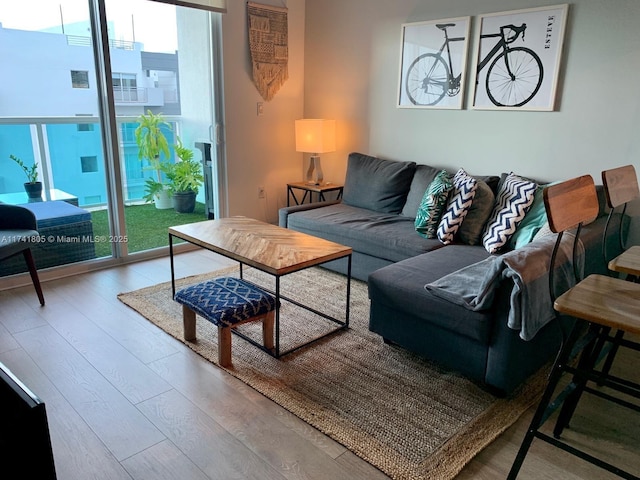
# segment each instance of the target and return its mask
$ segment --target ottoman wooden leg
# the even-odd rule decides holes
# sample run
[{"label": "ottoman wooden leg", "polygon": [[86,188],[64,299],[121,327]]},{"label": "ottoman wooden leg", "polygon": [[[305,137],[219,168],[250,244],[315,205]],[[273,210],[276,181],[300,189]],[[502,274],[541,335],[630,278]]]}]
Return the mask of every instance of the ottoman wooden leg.
[{"label": "ottoman wooden leg", "polygon": [[227,367],[231,366],[231,328],[227,326],[222,326],[218,325],[218,358],[220,366]]},{"label": "ottoman wooden leg", "polygon": [[274,329],[275,311],[273,310],[266,314],[262,321],[263,344],[266,349],[272,350],[274,347]]},{"label": "ottoman wooden leg", "polygon": [[196,314],[190,308],[183,304],[183,319],[184,339],[189,341],[196,339]]}]

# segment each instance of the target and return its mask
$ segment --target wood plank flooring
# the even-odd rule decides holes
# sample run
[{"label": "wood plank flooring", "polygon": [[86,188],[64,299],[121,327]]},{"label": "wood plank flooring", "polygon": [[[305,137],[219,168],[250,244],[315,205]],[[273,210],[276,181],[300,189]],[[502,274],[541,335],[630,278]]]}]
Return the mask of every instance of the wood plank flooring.
[{"label": "wood plank flooring", "polygon": [[[169,259],[162,258],[43,283],[47,305],[41,309],[32,286],[0,292],[0,360],[45,401],[59,480],[111,479],[145,480],[270,479],[382,479],[386,476],[341,446],[220,369],[207,362],[118,301],[116,294],[169,280]],[[567,434],[640,474],[640,416],[586,395]],[[616,477],[541,442],[534,442],[519,479],[607,479]],[[531,411],[482,452],[460,473],[459,479],[493,479],[506,477],[530,418]],[[201,273],[229,265],[230,261],[209,252],[197,251],[176,256],[176,270],[178,277]],[[616,361],[625,369],[637,372],[638,354],[633,354]]]}]

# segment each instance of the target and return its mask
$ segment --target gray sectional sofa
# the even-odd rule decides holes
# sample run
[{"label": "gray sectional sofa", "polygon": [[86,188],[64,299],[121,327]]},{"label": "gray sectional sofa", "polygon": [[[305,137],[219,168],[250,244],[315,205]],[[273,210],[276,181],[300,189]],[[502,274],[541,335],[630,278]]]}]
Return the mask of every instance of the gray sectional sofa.
[{"label": "gray sectional sofa", "polygon": [[[493,204],[500,176],[476,177],[482,185],[477,191],[470,210],[460,226],[453,243],[446,245],[436,238],[425,238],[416,232],[414,221],[425,191],[441,170],[426,165],[386,160],[354,152],[349,155],[343,200],[281,208],[278,221],[282,226],[353,247],[352,276],[368,282],[370,302],[370,330],[379,334],[386,343],[399,345],[443,366],[461,373],[479,382],[498,394],[509,394],[557,353],[561,337],[558,325],[551,320],[553,312],[548,291],[548,265],[556,235],[538,233],[533,240],[515,249],[506,248],[497,254],[490,254],[481,243],[481,234]],[[585,227],[582,234],[586,272],[606,272],[602,254],[602,231],[606,218],[603,199],[601,217]],[[327,267],[344,273],[344,262],[335,262]],[[610,253],[615,253],[615,241],[607,245]],[[557,272],[560,279],[567,272]]]}]

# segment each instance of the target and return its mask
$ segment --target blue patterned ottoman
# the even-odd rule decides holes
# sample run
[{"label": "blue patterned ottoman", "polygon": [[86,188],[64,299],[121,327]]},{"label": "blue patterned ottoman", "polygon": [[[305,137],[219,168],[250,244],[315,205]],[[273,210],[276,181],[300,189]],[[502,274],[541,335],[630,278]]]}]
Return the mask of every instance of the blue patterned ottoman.
[{"label": "blue patterned ottoman", "polygon": [[274,349],[274,316],[276,303],[275,298],[252,284],[241,279],[230,277],[223,277],[189,286],[176,292],[174,299],[183,306],[183,317],[184,339],[189,341],[196,339],[196,313],[218,327],[218,358],[220,366],[227,367],[231,365],[231,329],[241,324],[253,321],[262,321],[263,344],[266,349]]}]

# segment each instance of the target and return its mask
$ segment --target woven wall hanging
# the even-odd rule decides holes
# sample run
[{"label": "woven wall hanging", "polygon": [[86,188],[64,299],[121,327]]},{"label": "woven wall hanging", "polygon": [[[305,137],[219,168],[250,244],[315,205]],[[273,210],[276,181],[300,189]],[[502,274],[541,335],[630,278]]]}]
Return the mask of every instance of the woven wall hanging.
[{"label": "woven wall hanging", "polygon": [[249,43],[253,69],[253,82],[264,100],[270,101],[288,78],[288,35],[287,8],[270,6],[247,2],[247,8]]}]

